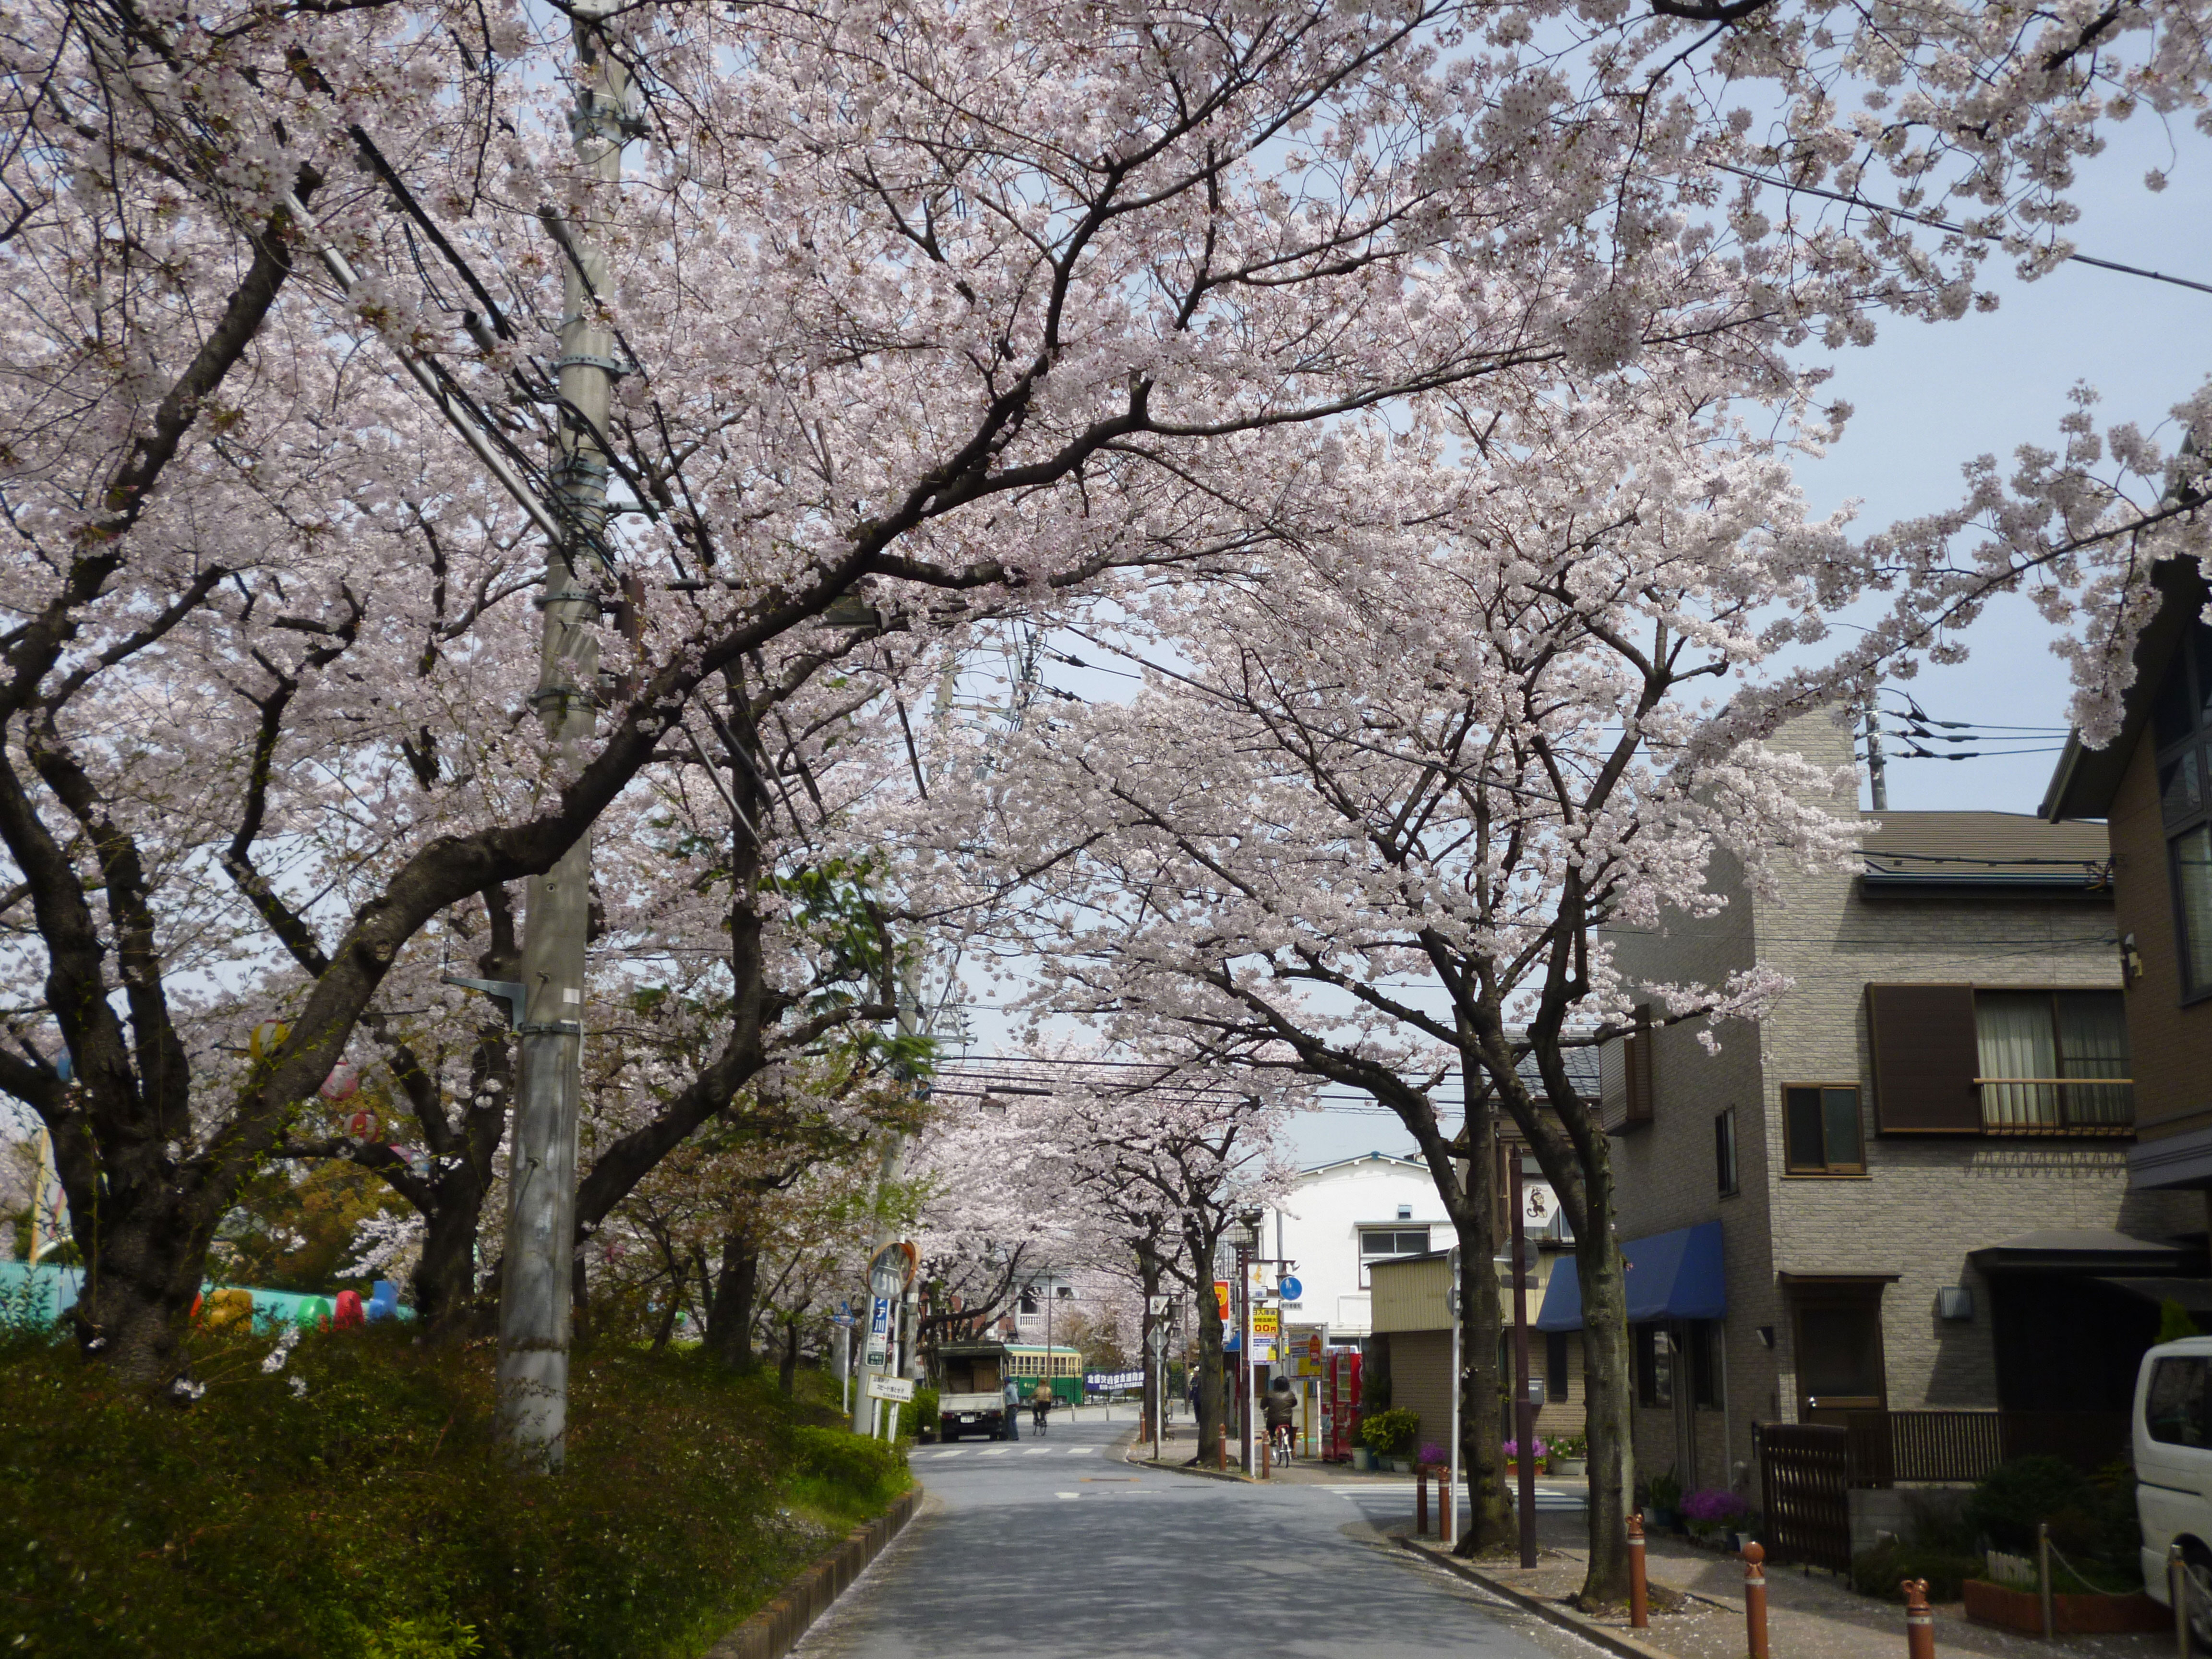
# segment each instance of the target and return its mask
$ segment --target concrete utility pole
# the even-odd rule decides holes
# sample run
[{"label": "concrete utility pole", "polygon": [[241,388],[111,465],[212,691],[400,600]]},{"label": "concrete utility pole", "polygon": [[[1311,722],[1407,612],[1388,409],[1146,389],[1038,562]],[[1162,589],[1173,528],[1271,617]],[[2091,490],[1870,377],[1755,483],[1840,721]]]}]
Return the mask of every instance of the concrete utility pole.
[{"label": "concrete utility pole", "polygon": [[[873,1437],[877,1423],[876,1401],[868,1395],[868,1381],[879,1369],[870,1360],[865,1338],[860,1346],[851,1419],[852,1432]],[[919,966],[911,962],[902,968],[896,1004],[898,1032],[902,1037],[911,1037],[919,1032]],[[878,1172],[878,1198],[894,1187],[903,1176],[904,1136],[895,1132],[887,1136]],[[873,1255],[896,1241],[896,1231],[886,1222],[879,1224],[875,1233]],[[899,1316],[901,1286],[892,1285],[888,1293],[891,1297],[890,1318],[895,1331]],[[877,1297],[886,1292],[872,1279],[870,1289],[871,1327]],[[895,1373],[896,1362],[895,1352],[884,1368]]]},{"label": "concrete utility pole", "polygon": [[[521,962],[518,1083],[510,1166],[510,1200],[501,1279],[497,1375],[500,1435],[511,1449],[553,1468],[562,1462],[568,1398],[584,992],[592,846],[586,831],[550,871],[527,883]],[[612,334],[599,322],[599,298],[610,291],[605,255],[586,226],[548,222],[560,246],[565,285],[558,380],[562,405],[555,477],[562,537],[549,549],[542,607],[540,670],[534,704],[557,767],[570,763],[593,732],[598,667],[596,566],[604,548],[609,463],[603,445],[617,367]],[[580,168],[611,185],[619,185],[630,77],[608,48],[599,0],[573,9],[578,92],[571,127]]]},{"label": "concrete utility pole", "polygon": [[1876,811],[1887,811],[1887,796],[1886,779],[1886,764],[1877,707],[1869,702],[1865,717],[1865,731],[1868,767],[1871,793],[1871,809]]}]

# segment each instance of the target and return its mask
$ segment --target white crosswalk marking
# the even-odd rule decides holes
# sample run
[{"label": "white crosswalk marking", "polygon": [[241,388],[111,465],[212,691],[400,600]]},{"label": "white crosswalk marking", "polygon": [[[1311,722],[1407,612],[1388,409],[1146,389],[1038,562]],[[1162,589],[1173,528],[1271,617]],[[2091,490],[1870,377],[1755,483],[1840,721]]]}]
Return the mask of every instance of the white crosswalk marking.
[{"label": "white crosswalk marking", "polygon": [[1000,1447],[980,1452],[977,1455],[984,1457],[990,1457],[1009,1455],[1010,1448]]},{"label": "white crosswalk marking", "polygon": [[1033,1448],[1024,1451],[1023,1455],[1049,1455],[1049,1449],[1042,1448]]}]

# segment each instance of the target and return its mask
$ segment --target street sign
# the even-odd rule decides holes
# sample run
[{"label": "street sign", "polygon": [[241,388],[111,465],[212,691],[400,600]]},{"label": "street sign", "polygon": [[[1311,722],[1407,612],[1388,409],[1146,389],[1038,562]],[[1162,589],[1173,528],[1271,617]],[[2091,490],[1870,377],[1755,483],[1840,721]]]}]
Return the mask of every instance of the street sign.
[{"label": "street sign", "polygon": [[1151,1331],[1148,1340],[1151,1346],[1156,1355],[1163,1353],[1170,1345],[1170,1336],[1164,1326],[1155,1326]]},{"label": "street sign", "polygon": [[879,1368],[887,1364],[890,1357],[890,1325],[896,1286],[890,1292],[876,1294],[872,1299],[872,1310],[863,1360],[864,1366]]},{"label": "street sign", "polygon": [[1285,1301],[1297,1301],[1302,1298],[1303,1288],[1301,1281],[1294,1276],[1285,1275],[1279,1282],[1279,1294]]},{"label": "street sign", "polygon": [[[918,1267],[918,1252],[911,1243],[899,1242],[884,1246],[872,1259],[869,1269],[872,1290],[896,1296],[914,1279]],[[891,1287],[888,1293],[883,1291],[881,1280],[888,1275]]]},{"label": "street sign", "polygon": [[867,1387],[868,1395],[872,1398],[901,1402],[909,1402],[915,1398],[916,1384],[911,1380],[881,1375],[869,1377]]},{"label": "street sign", "polygon": [[1230,1319],[1231,1285],[1226,1280],[1215,1280],[1213,1288],[1220,1318],[1225,1322]]},{"label": "street sign", "polygon": [[850,1328],[858,1322],[854,1317],[843,1313],[831,1316],[830,1322],[840,1328]]},{"label": "street sign", "polygon": [[1157,1316],[1165,1315],[1170,1311],[1173,1298],[1170,1294],[1155,1294],[1147,1297],[1147,1311],[1151,1316]]},{"label": "street sign", "polygon": [[1255,1337],[1272,1337],[1279,1333],[1279,1314],[1273,1307],[1257,1307],[1250,1310],[1252,1329]]}]

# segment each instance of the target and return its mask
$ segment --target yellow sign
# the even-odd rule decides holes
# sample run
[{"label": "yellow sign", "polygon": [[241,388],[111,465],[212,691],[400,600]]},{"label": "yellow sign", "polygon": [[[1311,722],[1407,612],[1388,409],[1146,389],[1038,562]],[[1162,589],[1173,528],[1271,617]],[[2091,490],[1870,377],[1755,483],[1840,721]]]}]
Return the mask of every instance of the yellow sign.
[{"label": "yellow sign", "polygon": [[1216,1280],[1213,1286],[1220,1319],[1225,1323],[1230,1319],[1231,1286],[1227,1280]]},{"label": "yellow sign", "polygon": [[1255,1307],[1251,1310],[1252,1328],[1255,1337],[1273,1338],[1279,1332],[1279,1312],[1272,1307]]}]

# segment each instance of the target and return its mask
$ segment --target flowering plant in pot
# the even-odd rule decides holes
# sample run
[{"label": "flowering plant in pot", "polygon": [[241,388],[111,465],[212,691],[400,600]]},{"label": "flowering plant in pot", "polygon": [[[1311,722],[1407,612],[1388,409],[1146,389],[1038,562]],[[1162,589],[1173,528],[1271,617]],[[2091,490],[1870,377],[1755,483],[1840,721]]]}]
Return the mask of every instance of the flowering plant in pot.
[{"label": "flowering plant in pot", "polygon": [[1681,1500],[1680,1513],[1692,1534],[1701,1540],[1714,1540],[1724,1533],[1731,1534],[1747,1512],[1747,1504],[1741,1495],[1726,1489],[1702,1489],[1690,1493]]},{"label": "flowering plant in pot", "polygon": [[[1507,1439],[1503,1443],[1502,1450],[1506,1462],[1507,1478],[1513,1478],[1517,1473],[1519,1446],[1516,1439]],[[1532,1434],[1530,1440],[1530,1454],[1535,1468],[1539,1473],[1543,1470],[1549,1449],[1542,1437]]]},{"label": "flowering plant in pot", "polygon": [[1587,1441],[1585,1437],[1577,1435],[1555,1437],[1551,1442],[1548,1470],[1552,1474],[1568,1477],[1581,1477],[1587,1474]]},{"label": "flowering plant in pot", "polygon": [[1437,1443],[1430,1442],[1422,1443],[1417,1454],[1417,1463],[1434,1468],[1443,1468],[1449,1466],[1449,1458],[1445,1449]]}]

